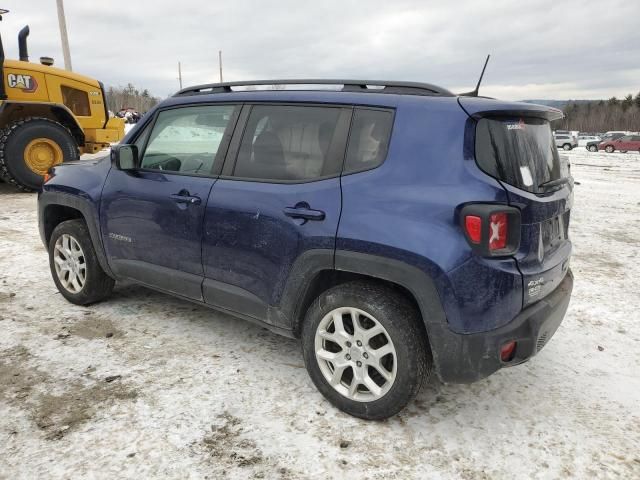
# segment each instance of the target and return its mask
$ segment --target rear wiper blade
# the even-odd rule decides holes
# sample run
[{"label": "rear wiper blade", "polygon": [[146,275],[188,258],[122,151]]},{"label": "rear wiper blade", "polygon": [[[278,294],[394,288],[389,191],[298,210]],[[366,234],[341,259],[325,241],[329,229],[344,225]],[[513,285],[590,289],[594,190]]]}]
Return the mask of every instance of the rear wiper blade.
[{"label": "rear wiper blade", "polygon": [[570,179],[569,177],[565,177],[563,178],[557,179],[544,182],[538,185],[538,188],[545,188],[557,186],[562,185],[569,183]]}]

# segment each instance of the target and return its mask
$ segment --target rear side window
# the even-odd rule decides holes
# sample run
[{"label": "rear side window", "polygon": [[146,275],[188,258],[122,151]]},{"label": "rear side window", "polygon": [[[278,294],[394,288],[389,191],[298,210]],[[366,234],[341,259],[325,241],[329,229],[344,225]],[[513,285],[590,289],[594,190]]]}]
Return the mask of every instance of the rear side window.
[{"label": "rear side window", "polygon": [[479,120],[476,129],[476,160],[481,169],[490,175],[506,183],[527,191],[537,193],[542,193],[546,190],[539,185],[565,177],[568,173],[561,163],[548,120],[536,118],[484,118]]},{"label": "rear side window", "polygon": [[331,148],[336,135],[341,109],[332,107],[269,105],[257,105],[252,107],[242,139],[233,173],[235,177],[260,180],[287,181],[307,181],[322,177],[339,174],[340,164],[336,162]]},{"label": "rear side window", "polygon": [[380,165],[385,159],[387,154],[393,121],[393,112],[385,110],[378,110],[357,108],[354,113],[347,151],[344,172],[349,173],[372,169]]},{"label": "rear side window", "polygon": [[63,99],[63,104],[69,108],[75,116],[91,116],[89,101],[87,92],[75,88],[62,85],[61,87],[61,91]]}]

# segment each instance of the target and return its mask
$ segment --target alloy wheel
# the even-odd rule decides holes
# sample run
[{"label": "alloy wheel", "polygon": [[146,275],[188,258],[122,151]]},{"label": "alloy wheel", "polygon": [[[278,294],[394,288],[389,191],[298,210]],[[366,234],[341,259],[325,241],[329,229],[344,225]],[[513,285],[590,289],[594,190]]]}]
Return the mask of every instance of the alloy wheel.
[{"label": "alloy wheel", "polygon": [[386,329],[374,317],[360,309],[349,307],[341,307],[331,311],[319,322],[315,335],[315,356],[324,378],[338,393],[352,400],[363,402],[370,402],[382,398],[391,388],[396,378],[397,368],[397,354],[393,343]]},{"label": "alloy wheel", "polygon": [[61,285],[69,292],[75,294],[79,293],[84,287],[86,280],[87,267],[84,253],[80,245],[76,239],[68,234],[63,234],[56,240],[54,250],[54,263],[56,274]]}]

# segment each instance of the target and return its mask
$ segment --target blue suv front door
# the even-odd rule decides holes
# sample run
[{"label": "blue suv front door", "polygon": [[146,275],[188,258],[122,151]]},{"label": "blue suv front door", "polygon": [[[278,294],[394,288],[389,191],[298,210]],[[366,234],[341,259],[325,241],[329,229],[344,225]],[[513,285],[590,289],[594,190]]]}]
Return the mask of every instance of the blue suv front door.
[{"label": "blue suv front door", "polygon": [[269,307],[278,305],[293,265],[307,251],[319,249],[330,253],[332,259],[341,208],[340,174],[351,113],[351,108],[331,106],[267,105],[244,106],[222,174],[213,188],[207,204],[204,222],[203,259],[205,280],[203,286],[204,299],[207,303],[266,321]]},{"label": "blue suv front door", "polygon": [[106,181],[102,196],[100,216],[103,240],[111,268],[117,276],[129,278],[149,286],[193,299],[202,300],[202,288],[203,270],[201,253],[202,229],[205,207],[216,176],[212,175],[215,158],[225,155],[220,146],[227,130],[232,128],[236,107],[228,105],[173,108],[159,112],[153,124],[146,127],[136,141],[141,153],[139,168],[132,171],[111,170]]}]

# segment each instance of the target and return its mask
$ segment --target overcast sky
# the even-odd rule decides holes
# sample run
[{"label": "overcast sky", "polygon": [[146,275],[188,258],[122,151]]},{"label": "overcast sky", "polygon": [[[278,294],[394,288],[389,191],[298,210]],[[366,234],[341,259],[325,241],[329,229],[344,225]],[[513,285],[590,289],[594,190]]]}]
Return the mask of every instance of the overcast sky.
[{"label": "overcast sky", "polygon": [[[123,85],[129,82],[163,97],[178,89],[177,64],[181,60],[184,85],[218,81],[218,50],[222,50],[224,80],[321,77],[364,78],[422,81],[439,84],[457,93],[474,87],[487,52],[492,56],[480,93],[506,99],[535,99],[606,98],[640,92],[640,0],[611,1],[519,0],[426,1],[328,0],[310,2],[283,0],[276,2],[257,1],[133,0],[64,0],[74,70],[101,80],[107,85]],[[7,58],[17,58],[17,33],[23,25],[30,24],[29,51],[32,61],[43,55],[54,56],[57,67],[63,65],[55,0],[3,0],[0,7],[11,10],[0,25]]]}]

